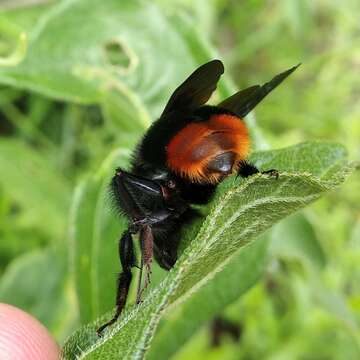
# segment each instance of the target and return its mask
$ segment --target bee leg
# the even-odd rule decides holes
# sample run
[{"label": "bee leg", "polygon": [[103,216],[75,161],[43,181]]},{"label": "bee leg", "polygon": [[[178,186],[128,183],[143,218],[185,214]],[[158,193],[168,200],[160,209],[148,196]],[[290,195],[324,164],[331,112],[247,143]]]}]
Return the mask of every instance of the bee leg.
[{"label": "bee leg", "polygon": [[157,238],[155,233],[154,244],[154,256],[156,260],[160,267],[168,271],[173,267],[177,259],[177,251],[179,240],[170,234],[168,236],[166,245],[162,240]]},{"label": "bee leg", "polygon": [[279,177],[279,173],[277,170],[273,169],[268,170],[264,171],[260,171],[257,167],[250,163],[244,160],[243,160],[239,163],[238,167],[237,176],[240,176],[245,178],[258,173],[265,174],[266,174],[277,179]]},{"label": "bee leg", "polygon": [[174,266],[178,258],[178,249],[182,238],[181,233],[182,227],[193,222],[197,219],[202,219],[203,215],[197,210],[189,208],[177,218],[163,222],[160,230],[154,226],[152,229],[154,239],[153,250],[155,259],[161,268],[168,271]]},{"label": "bee leg", "polygon": [[140,275],[137,293],[136,302],[138,305],[141,301],[142,294],[150,283],[151,279],[151,266],[153,258],[153,253],[154,239],[151,227],[147,224],[142,227],[140,234],[140,239],[142,258],[141,263],[142,261],[142,267],[145,267],[145,276],[144,285],[141,284],[142,280]]},{"label": "bee leg", "polygon": [[104,329],[109,326],[116,322],[122,311],[125,305],[131,281],[132,277],[131,268],[135,266],[135,257],[132,238],[130,231],[126,230],[123,234],[119,242],[119,254],[120,260],[122,267],[122,271],[119,275],[117,284],[116,303],[116,310],[113,318],[106,323],[101,326],[97,329],[97,335],[100,337]]},{"label": "bee leg", "polygon": [[270,176],[271,177],[275,177],[273,178],[278,179],[279,175],[279,171],[275,169],[268,169],[270,170],[262,171],[261,170],[261,174],[265,174]]}]

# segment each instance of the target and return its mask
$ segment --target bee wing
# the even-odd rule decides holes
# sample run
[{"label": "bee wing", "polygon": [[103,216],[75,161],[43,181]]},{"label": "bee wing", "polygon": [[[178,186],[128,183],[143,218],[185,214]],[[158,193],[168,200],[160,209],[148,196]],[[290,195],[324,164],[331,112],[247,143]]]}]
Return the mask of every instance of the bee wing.
[{"label": "bee wing", "polygon": [[244,117],[264,98],[274,89],[280,84],[293,72],[301,65],[299,64],[277,75],[271,80],[263,85],[257,85],[241,90],[223,101],[218,106],[225,109],[229,110],[233,112],[240,117]]},{"label": "bee wing", "polygon": [[220,76],[224,73],[224,66],[220,60],[213,60],[204,64],[194,71],[174,92],[170,98],[162,114],[163,115],[172,111],[186,109],[194,109],[206,103],[215,89]]}]

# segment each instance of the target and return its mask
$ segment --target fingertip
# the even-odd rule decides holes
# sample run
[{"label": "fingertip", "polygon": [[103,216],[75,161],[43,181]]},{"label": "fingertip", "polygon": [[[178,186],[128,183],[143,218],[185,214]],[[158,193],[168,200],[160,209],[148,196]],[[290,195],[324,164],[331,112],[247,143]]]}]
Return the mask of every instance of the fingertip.
[{"label": "fingertip", "polygon": [[39,321],[20,309],[10,305],[0,303],[0,359],[5,360],[52,360],[59,359],[60,353],[59,347],[48,331]]}]

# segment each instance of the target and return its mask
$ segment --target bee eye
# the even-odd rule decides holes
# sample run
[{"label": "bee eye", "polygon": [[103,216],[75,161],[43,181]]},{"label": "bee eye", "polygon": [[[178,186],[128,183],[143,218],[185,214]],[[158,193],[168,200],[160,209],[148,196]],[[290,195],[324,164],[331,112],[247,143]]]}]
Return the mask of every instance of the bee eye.
[{"label": "bee eye", "polygon": [[168,188],[173,189],[176,187],[176,184],[174,180],[168,180],[166,185],[167,185]]}]

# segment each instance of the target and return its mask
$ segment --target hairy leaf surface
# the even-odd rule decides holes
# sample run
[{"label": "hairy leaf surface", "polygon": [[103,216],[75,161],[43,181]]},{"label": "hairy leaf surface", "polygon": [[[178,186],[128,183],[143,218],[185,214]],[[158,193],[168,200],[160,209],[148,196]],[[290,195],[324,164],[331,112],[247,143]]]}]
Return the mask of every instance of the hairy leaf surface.
[{"label": "hairy leaf surface", "polygon": [[322,195],[344,181],[351,168],[346,162],[346,152],[341,145],[323,143],[306,143],[285,149],[255,153],[252,160],[264,169],[276,168],[281,171],[278,179],[260,174],[244,179],[231,177],[221,184],[214,199],[210,205],[210,211],[196,237],[192,239],[175,265],[159,285],[151,289],[140,306],[128,307],[119,321],[104,334],[103,338],[97,339],[95,332],[96,327],[112,314],[107,315],[77,331],[69,340],[65,346],[63,355],[65,359],[79,358],[84,359],[113,358],[120,355],[125,359],[141,359],[149,347],[159,322],[166,309],[184,301],[215,277],[235,255],[238,250],[255,239],[268,228],[283,218],[317,199]]}]

